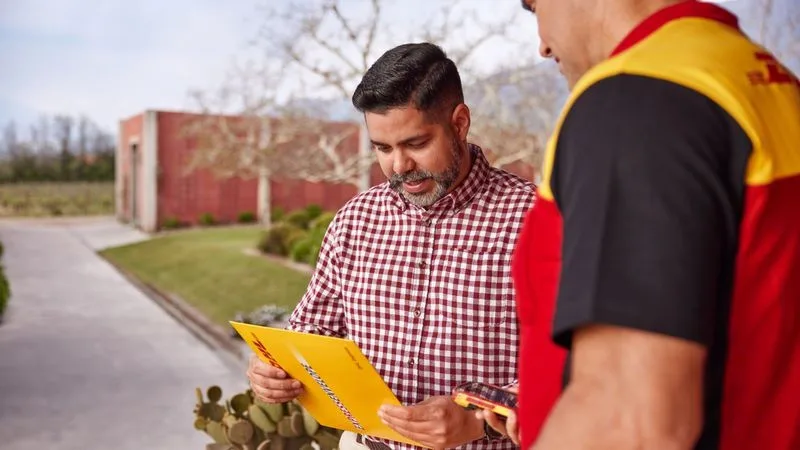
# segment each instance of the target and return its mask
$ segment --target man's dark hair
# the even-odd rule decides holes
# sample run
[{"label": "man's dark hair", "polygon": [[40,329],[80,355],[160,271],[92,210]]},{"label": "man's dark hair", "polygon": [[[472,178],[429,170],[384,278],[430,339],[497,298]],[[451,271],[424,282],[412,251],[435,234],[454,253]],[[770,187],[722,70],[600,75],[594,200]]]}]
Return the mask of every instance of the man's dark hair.
[{"label": "man's dark hair", "polygon": [[398,46],[384,53],[367,71],[353,94],[352,103],[361,113],[370,112],[382,114],[390,109],[410,105],[421,111],[439,113],[449,112],[464,99],[460,76],[454,62],[450,60],[441,48],[431,43],[410,43]]}]

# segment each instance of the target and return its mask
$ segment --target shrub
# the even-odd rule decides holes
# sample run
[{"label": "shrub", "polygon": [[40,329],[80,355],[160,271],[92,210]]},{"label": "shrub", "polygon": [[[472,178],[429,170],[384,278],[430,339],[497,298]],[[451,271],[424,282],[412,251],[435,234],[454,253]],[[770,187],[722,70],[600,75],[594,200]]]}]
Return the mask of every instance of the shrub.
[{"label": "shrub", "polygon": [[239,214],[237,218],[237,222],[240,223],[253,223],[256,221],[256,217],[254,213],[250,211],[244,211]]},{"label": "shrub", "polygon": [[287,223],[277,223],[264,232],[257,248],[264,253],[283,256],[287,256],[294,243],[305,236],[305,231]]},{"label": "shrub", "polygon": [[162,224],[162,228],[168,230],[173,229],[177,229],[182,227],[186,225],[185,224],[175,217],[167,217],[169,218],[165,218]]},{"label": "shrub", "polygon": [[298,241],[292,246],[290,254],[290,258],[294,261],[303,263],[307,263],[310,254],[314,245],[311,233],[303,239]]},{"label": "shrub", "polygon": [[[232,321],[250,324],[265,326],[274,326],[279,325],[286,320],[286,316],[291,312],[283,306],[273,305],[265,305],[257,309],[248,313],[237,313]],[[231,334],[234,338],[241,340],[241,336],[232,327]]]},{"label": "shrub", "polygon": [[308,217],[312,221],[318,217],[323,213],[323,209],[318,205],[314,204],[310,204],[306,206],[305,211]]},{"label": "shrub", "polygon": [[335,213],[329,212],[325,212],[321,214],[311,222],[310,227],[314,231],[321,230],[323,235],[335,217]]},{"label": "shrub", "polygon": [[198,220],[198,224],[205,226],[210,226],[216,224],[216,221],[212,213],[207,212],[202,214],[201,214]]},{"label": "shrub", "polygon": [[302,262],[310,265],[315,266],[328,224],[328,220],[323,220],[310,229],[305,238],[297,242],[292,248],[290,257],[295,261]]},{"label": "shrub", "polygon": [[[4,266],[0,262],[0,319],[3,316],[8,304],[9,299],[11,295],[11,291],[9,282],[6,276]],[[0,256],[2,255],[3,249],[2,243],[0,246]]]},{"label": "shrub", "polygon": [[308,229],[310,221],[310,218],[305,210],[297,210],[290,213],[285,217],[283,221],[289,224],[293,225],[298,228],[304,229]]},{"label": "shrub", "polygon": [[2,317],[6,309],[11,292],[10,291],[10,286],[3,266],[0,266],[0,317]]},{"label": "shrub", "polygon": [[315,267],[319,254],[321,247],[322,246],[313,246],[310,251],[307,258],[307,262],[310,266]]},{"label": "shrub", "polygon": [[283,218],[285,214],[284,210],[280,207],[276,207],[272,208],[270,216],[271,222],[274,223],[280,222]]}]

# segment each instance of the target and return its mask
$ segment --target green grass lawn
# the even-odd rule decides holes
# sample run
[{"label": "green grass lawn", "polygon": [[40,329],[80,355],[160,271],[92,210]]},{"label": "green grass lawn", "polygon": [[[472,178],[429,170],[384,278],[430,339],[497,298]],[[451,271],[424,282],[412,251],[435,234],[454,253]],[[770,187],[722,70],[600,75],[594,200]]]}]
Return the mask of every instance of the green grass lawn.
[{"label": "green grass lawn", "polygon": [[162,291],[176,294],[205,314],[213,321],[226,327],[237,312],[249,312],[265,304],[283,305],[291,310],[300,299],[309,281],[309,276],[263,258],[242,253],[245,248],[254,248],[263,229],[254,227],[226,227],[186,230],[144,242],[105,250],[101,254],[136,277]]}]

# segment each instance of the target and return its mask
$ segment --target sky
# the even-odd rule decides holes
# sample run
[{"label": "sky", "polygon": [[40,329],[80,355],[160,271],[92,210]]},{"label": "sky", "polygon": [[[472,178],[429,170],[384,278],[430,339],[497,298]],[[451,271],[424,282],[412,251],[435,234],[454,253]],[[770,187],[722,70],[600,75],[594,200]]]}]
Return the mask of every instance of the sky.
[{"label": "sky", "polygon": [[[282,7],[286,0],[140,0],[135,2],[116,0],[0,0],[0,127],[12,119],[23,129],[43,114],[86,115],[109,132],[116,133],[119,121],[148,109],[184,110],[193,107],[188,94],[191,89],[207,90],[219,86],[233,62],[256,54],[249,44],[257,34],[266,1]],[[410,34],[433,4],[447,0],[401,0],[387,16],[398,22],[399,34]],[[514,35],[519,41],[530,42],[531,59],[535,58],[537,42],[534,20],[530,19],[523,24],[515,25]],[[502,63],[504,58],[514,57],[491,48],[476,56],[478,63],[487,67]],[[497,15],[500,0],[458,0],[470,4],[482,14]],[[346,8],[361,8],[367,0],[342,0]],[[502,0],[512,8],[518,8],[518,0]]]}]

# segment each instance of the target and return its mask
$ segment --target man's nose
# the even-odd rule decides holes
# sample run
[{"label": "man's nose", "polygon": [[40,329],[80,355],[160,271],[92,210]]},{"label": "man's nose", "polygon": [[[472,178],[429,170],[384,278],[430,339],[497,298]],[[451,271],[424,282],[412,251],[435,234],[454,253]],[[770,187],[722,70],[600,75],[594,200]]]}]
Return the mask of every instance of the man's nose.
[{"label": "man's nose", "polygon": [[412,171],[414,168],[414,163],[412,159],[408,157],[405,151],[401,150],[397,150],[394,152],[393,165],[393,172],[397,174],[403,174]]}]

